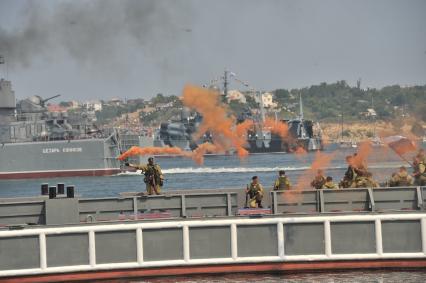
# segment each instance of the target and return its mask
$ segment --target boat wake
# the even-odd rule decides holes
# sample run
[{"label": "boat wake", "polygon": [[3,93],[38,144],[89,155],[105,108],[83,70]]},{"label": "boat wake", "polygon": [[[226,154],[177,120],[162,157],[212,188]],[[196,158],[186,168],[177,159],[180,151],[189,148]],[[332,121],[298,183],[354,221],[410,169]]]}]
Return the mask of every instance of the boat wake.
[{"label": "boat wake", "polygon": [[[301,166],[299,167],[198,167],[174,168],[164,169],[161,171],[165,174],[206,174],[229,173],[244,173],[267,172],[278,172],[279,170],[292,171],[301,171],[306,170],[310,168],[309,166]],[[375,164],[368,167],[371,169],[386,169],[397,168],[404,164],[400,163],[386,163],[382,164]],[[135,171],[130,171],[122,172],[114,176],[139,176],[143,173],[139,170]],[[326,169],[335,170],[346,169],[346,166],[333,166]]]}]

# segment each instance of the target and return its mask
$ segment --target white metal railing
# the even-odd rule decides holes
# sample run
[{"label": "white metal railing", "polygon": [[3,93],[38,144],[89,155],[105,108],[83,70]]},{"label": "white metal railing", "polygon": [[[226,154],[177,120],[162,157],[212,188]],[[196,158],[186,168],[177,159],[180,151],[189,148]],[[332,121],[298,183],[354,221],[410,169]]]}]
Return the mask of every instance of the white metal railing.
[{"label": "white metal railing", "polygon": [[[426,258],[426,213],[405,214],[399,213],[397,214],[373,215],[308,216],[304,217],[280,217],[253,219],[243,219],[235,218],[231,219],[172,221],[141,223],[123,223],[104,225],[90,225],[28,229],[24,230],[0,231],[0,240],[5,237],[38,236],[39,240],[39,248],[40,268],[9,270],[0,270],[0,276],[13,276],[52,273],[59,273],[85,271],[126,268],[171,266],[184,265],[217,264],[296,261],[324,260],[381,259]],[[338,222],[375,222],[375,235],[376,249],[375,253],[355,254],[332,254],[331,224]],[[83,265],[52,267],[47,266],[47,256],[46,235],[71,234],[74,233],[88,233],[89,249],[88,254],[89,264]],[[226,258],[190,259],[190,227],[214,227],[216,226],[230,226],[231,256]],[[422,252],[392,253],[383,253],[381,223],[385,220],[420,220],[422,248]],[[100,264],[96,263],[96,233],[111,231],[132,231],[136,232],[136,261],[132,262]],[[182,228],[183,242],[183,259],[177,260],[145,261],[143,247],[143,230],[160,229],[163,228]],[[262,225],[264,224],[277,225],[277,256],[239,257],[238,252],[238,225]],[[298,223],[323,223],[324,233],[324,254],[286,255],[285,248],[285,241],[284,224],[295,224]]]}]

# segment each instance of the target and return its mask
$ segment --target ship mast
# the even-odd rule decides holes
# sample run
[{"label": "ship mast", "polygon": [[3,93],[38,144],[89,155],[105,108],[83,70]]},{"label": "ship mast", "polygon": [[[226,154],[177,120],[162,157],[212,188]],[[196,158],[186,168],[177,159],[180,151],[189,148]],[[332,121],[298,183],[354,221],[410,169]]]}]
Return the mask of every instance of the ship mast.
[{"label": "ship mast", "polygon": [[229,85],[228,78],[228,72],[225,68],[224,75],[224,96],[226,100],[228,93],[228,83]]}]

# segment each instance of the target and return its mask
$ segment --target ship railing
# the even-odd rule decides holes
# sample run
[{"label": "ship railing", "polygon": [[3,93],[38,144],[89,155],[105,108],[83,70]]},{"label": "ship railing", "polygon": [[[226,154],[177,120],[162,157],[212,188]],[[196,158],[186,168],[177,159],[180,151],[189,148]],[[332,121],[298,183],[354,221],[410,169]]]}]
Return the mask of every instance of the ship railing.
[{"label": "ship railing", "polygon": [[426,209],[425,205],[426,199],[426,187],[393,187],[389,188],[365,188],[343,189],[313,190],[293,190],[271,191],[271,203],[272,213],[276,214],[287,213],[315,213],[346,212],[373,212],[394,210],[399,211],[422,210]]},{"label": "ship railing", "polygon": [[227,192],[225,193],[218,193],[174,194],[146,196],[137,196],[122,198],[94,198],[80,199],[78,208],[81,222],[87,221],[88,214],[97,221],[132,219],[144,218],[144,214],[164,214],[157,216],[170,217],[203,217],[226,216],[231,216],[236,214],[238,209],[237,193]]},{"label": "ship railing", "polygon": [[211,264],[238,264],[245,263],[327,261],[345,260],[422,259],[426,258],[426,213],[408,213],[337,215],[333,214],[312,216],[274,216],[263,218],[241,218],[163,221],[81,225],[62,227],[39,228],[9,231],[0,231],[0,277],[40,274],[139,268],[182,266],[193,266]]}]

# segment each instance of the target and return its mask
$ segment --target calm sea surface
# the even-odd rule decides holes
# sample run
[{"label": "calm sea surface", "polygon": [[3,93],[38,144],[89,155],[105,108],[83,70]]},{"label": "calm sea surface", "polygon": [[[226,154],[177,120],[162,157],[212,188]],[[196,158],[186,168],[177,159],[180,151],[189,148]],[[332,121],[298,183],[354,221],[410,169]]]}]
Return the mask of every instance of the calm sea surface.
[{"label": "calm sea surface", "polygon": [[[293,184],[297,182],[298,178],[305,173],[316,156],[314,152],[301,156],[289,154],[255,154],[242,161],[234,156],[207,156],[203,166],[198,166],[190,160],[179,157],[160,157],[155,160],[162,167],[166,180],[163,190],[170,191],[181,189],[244,188],[253,175],[258,175],[263,186],[272,186],[278,170],[285,169]],[[144,279],[118,280],[121,282],[219,282],[324,282],[426,282],[426,271],[422,270],[418,271],[374,271],[326,273],[278,274],[241,274],[210,276],[173,277],[150,279]],[[143,175],[135,173],[125,173],[116,176],[102,177],[86,177],[16,180],[0,180],[0,197],[33,196],[40,194],[40,183],[48,183],[52,185],[59,183],[76,186],[76,193],[86,197],[95,197],[118,196],[119,192],[144,191]],[[391,151],[383,148],[375,148],[368,160],[368,165],[377,181],[384,182],[400,166],[405,163]],[[326,175],[331,175],[336,182],[341,179],[346,168],[344,157],[353,153],[355,149],[341,149],[337,151],[327,150],[322,153],[334,157],[327,166]]]},{"label": "calm sea surface", "polygon": [[[279,169],[285,169],[293,184],[297,183],[298,177],[305,172],[315,158],[315,152],[304,155],[284,154],[259,154],[251,155],[243,161],[234,156],[207,156],[203,166],[197,166],[192,160],[179,157],[159,157],[155,159],[160,165],[166,178],[163,190],[168,191],[179,189],[203,189],[226,188],[243,188],[248,183],[253,175],[258,175],[262,184],[267,187],[272,185]],[[58,183],[64,183],[68,185],[75,185],[77,193],[85,197],[96,197],[117,196],[119,192],[140,191],[145,190],[142,175],[133,172],[107,177],[84,177],[18,180],[0,180],[0,197],[31,196],[38,195],[40,191],[40,183],[47,183],[54,185]],[[387,180],[393,171],[397,170],[399,166],[405,163],[391,151],[383,148],[375,148],[369,159],[368,165],[378,182],[382,182]],[[341,179],[346,168],[344,157],[353,153],[354,149],[347,149],[338,151],[324,150],[323,154],[334,156],[332,160],[327,166],[326,174],[332,176],[337,183]]]}]

